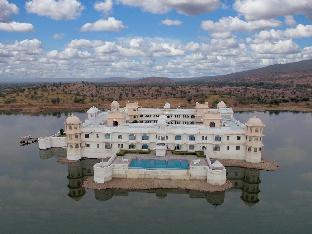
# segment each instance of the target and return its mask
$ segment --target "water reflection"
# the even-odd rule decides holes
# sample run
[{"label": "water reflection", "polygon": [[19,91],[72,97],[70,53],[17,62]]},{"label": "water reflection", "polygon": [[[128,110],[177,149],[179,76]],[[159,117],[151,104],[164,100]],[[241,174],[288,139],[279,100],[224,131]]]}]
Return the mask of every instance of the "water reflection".
[{"label": "water reflection", "polygon": [[[260,184],[260,171],[255,169],[248,169],[236,167],[230,167],[226,169],[228,178],[232,181],[234,186],[233,189],[237,189],[241,190],[241,194],[240,198],[247,204],[252,205],[259,202]],[[68,181],[68,190],[69,188],[68,196],[77,201],[79,201],[84,196],[86,192],[85,188],[82,187],[83,181],[87,176],[93,176],[93,165],[99,161],[95,159],[83,159],[79,161],[68,165],[68,173],[67,177]],[[148,191],[144,190],[138,192],[154,193],[157,198],[161,199],[165,199],[168,194],[187,194],[191,198],[199,198],[206,199],[207,202],[213,205],[219,205],[224,204],[225,192],[216,192],[210,193],[197,191],[176,189],[153,189]],[[121,189],[107,189],[105,190],[94,190],[94,196],[96,200],[103,201],[111,199],[115,196],[125,196],[134,191],[130,191]],[[50,152],[51,155],[56,152]]]}]

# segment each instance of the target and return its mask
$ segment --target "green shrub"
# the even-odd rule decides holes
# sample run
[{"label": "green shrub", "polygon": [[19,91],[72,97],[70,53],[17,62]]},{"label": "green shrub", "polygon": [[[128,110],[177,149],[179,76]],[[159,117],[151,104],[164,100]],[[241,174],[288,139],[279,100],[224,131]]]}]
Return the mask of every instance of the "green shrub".
[{"label": "green shrub", "polygon": [[152,151],[149,149],[136,149],[138,150],[132,149],[134,150],[128,149],[130,150],[121,150],[117,153],[115,154],[118,156],[123,156],[129,153],[132,154],[148,154]]}]

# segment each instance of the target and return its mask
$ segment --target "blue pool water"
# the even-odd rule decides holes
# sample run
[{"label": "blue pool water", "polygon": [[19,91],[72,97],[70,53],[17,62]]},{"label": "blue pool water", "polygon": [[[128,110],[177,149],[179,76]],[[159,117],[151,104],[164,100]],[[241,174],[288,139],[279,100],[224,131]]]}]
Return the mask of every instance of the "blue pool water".
[{"label": "blue pool water", "polygon": [[182,160],[176,159],[168,160],[148,159],[134,159],[130,162],[129,167],[129,168],[138,169],[169,169],[182,170],[189,169],[189,164],[187,160]]}]

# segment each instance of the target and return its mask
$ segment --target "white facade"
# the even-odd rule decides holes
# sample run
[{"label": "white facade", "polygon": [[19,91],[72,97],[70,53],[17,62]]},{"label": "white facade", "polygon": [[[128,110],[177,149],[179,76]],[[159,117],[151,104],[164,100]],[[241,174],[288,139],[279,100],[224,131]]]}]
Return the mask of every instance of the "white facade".
[{"label": "white facade", "polygon": [[195,109],[170,109],[170,104],[166,103],[164,108],[140,108],[137,103],[128,103],[125,108],[120,108],[118,102],[114,101],[111,106],[111,110],[107,112],[101,112],[95,107],[90,108],[88,112],[88,118],[82,123],[76,116],[70,116],[66,121],[65,126],[67,145],[67,156],[69,160],[77,160],[83,157],[88,158],[107,158],[121,150],[138,150],[147,149],[156,150],[156,156],[164,156],[167,150],[184,151],[204,151],[207,156],[211,158],[224,159],[237,159],[246,161],[256,163],[261,161],[261,157],[263,130],[264,126],[260,119],[253,117],[245,125],[234,118],[232,109],[227,107],[224,102],[220,102],[217,109],[209,108],[208,103],[202,104],[196,103]]}]

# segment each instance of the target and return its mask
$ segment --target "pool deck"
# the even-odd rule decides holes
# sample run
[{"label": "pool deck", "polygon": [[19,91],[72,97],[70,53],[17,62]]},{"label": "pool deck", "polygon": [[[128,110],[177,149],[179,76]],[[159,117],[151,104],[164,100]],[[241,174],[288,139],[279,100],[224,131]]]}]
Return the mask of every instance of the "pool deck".
[{"label": "pool deck", "polygon": [[278,169],[279,167],[279,166],[276,162],[263,160],[259,163],[252,163],[241,160],[229,159],[217,159],[226,167],[237,167],[262,170],[270,171],[274,171]]},{"label": "pool deck", "polygon": [[191,190],[205,192],[215,192],[224,191],[231,188],[234,185],[228,180],[225,184],[220,186],[216,185],[207,184],[206,180],[179,180],[157,179],[133,179],[117,178],[113,178],[112,180],[105,183],[98,183],[94,182],[93,177],[87,177],[83,183],[83,187],[90,189],[99,189],[97,190],[106,189],[116,189],[135,190],[139,190],[162,189],[176,189]]}]

